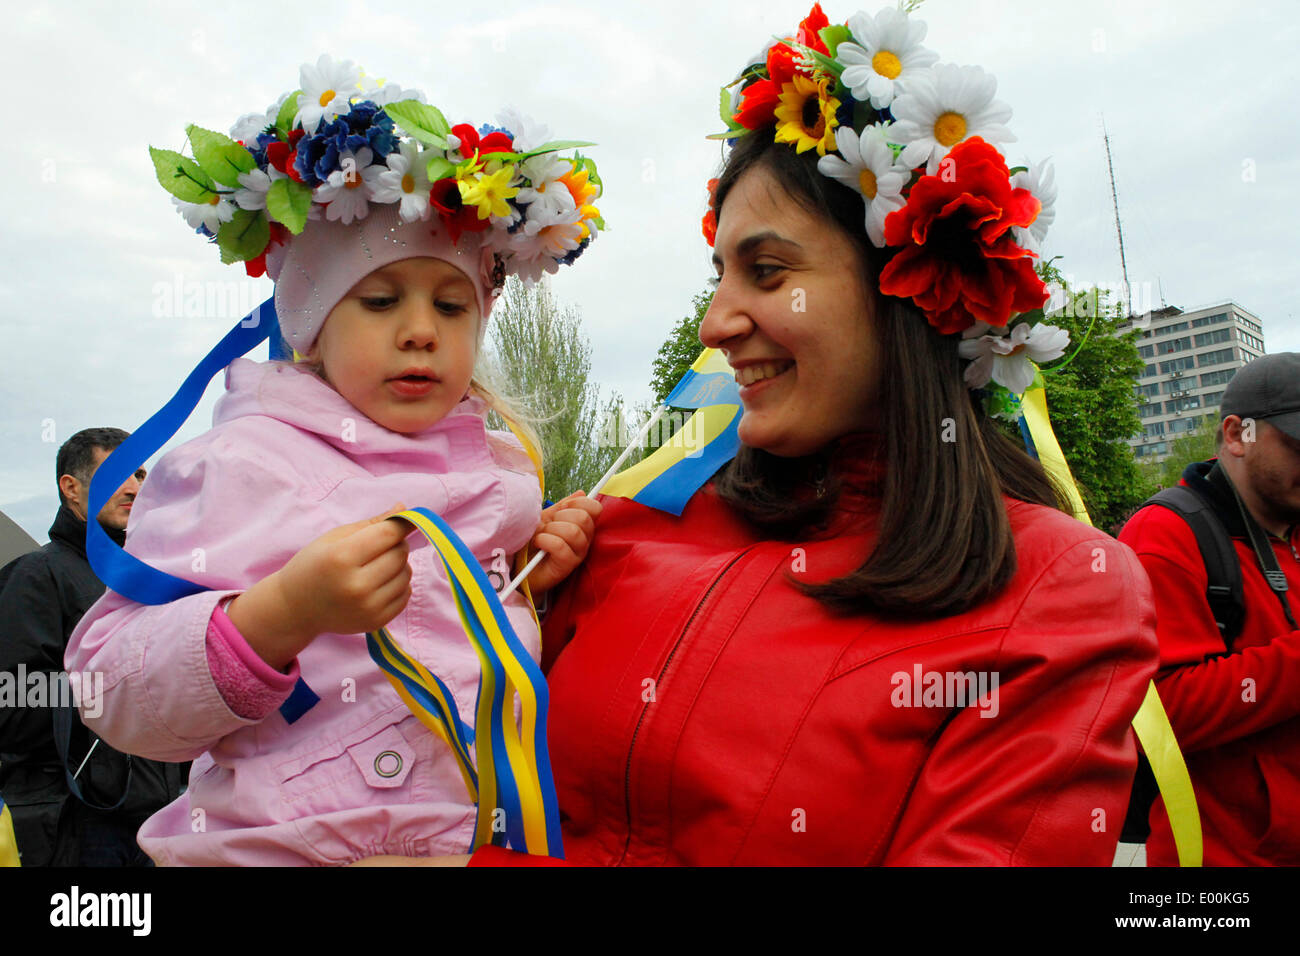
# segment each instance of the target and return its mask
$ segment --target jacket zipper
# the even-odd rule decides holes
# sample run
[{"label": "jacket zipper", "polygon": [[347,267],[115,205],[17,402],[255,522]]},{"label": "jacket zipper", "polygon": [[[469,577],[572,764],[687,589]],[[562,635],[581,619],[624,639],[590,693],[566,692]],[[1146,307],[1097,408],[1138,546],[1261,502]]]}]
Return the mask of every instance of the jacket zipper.
[{"label": "jacket zipper", "polygon": [[[655,679],[654,688],[656,695],[677,651],[681,646],[693,623],[714,591],[734,565],[751,550],[752,546],[736,554],[718,574],[711,583],[678,636],[669,654]],[[630,781],[635,742],[649,709],[649,702],[645,702],[630,741],[625,773],[625,811],[627,823],[627,831],[624,852],[619,862],[619,866],[626,860],[630,847],[632,832],[631,787]]]}]

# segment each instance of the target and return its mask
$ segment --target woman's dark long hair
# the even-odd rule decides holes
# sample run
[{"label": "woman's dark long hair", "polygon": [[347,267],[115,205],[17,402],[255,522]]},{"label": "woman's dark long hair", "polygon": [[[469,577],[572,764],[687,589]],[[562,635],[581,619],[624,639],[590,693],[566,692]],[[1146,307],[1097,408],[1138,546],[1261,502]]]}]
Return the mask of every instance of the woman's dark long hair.
[{"label": "woman's dark long hair", "polygon": [[[1001,495],[1068,511],[1044,469],[981,410],[964,383],[956,336],[940,335],[912,303],[878,293],[878,277],[887,255],[872,246],[864,230],[862,197],[816,170],[816,155],[774,143],[771,129],[742,136],[730,154],[716,190],[716,207],[720,219],[728,193],[746,171],[765,168],[792,198],[846,233],[856,244],[874,301],[872,315],[862,317],[877,326],[881,368],[888,370],[872,420],[862,422],[863,430],[880,431],[884,465],[881,478],[881,509],[874,549],[855,572],[822,584],[797,583],[805,592],[837,610],[911,618],[936,618],[962,612],[999,593],[1016,571],[1015,545]],[[739,454],[718,475],[714,485],[721,498],[763,532],[791,539],[827,518],[838,492],[833,476],[827,496],[795,493],[828,462],[830,448],[804,459],[786,459],[743,445]]]}]

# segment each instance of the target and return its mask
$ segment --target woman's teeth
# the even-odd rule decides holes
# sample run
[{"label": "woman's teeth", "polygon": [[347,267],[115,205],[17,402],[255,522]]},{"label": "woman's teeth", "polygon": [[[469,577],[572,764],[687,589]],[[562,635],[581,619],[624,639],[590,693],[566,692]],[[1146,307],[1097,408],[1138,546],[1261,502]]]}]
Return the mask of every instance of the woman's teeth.
[{"label": "woman's teeth", "polygon": [[794,361],[783,361],[754,364],[735,371],[735,379],[740,386],[748,386],[764,379],[774,377],[786,371],[794,365]]}]

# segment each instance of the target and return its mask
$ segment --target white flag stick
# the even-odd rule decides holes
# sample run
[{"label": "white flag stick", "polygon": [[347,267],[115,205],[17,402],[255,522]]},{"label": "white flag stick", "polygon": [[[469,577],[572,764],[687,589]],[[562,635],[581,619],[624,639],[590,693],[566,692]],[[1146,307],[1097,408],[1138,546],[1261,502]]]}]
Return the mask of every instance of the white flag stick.
[{"label": "white flag stick", "polygon": [[[598,494],[612,476],[617,473],[634,448],[640,447],[650,430],[668,409],[668,405],[660,405],[635,437],[592,489],[586,493],[588,498]],[[502,601],[515,590],[530,573],[546,556],[546,552],[540,550],[510,583],[500,592],[499,597]]]}]

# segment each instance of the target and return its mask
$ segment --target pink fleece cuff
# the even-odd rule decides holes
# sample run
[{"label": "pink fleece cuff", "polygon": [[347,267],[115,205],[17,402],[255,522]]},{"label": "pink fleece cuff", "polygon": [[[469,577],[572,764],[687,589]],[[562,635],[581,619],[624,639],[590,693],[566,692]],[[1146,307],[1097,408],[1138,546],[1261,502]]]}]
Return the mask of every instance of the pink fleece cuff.
[{"label": "pink fleece cuff", "polygon": [[211,617],[206,634],[206,649],[209,668],[218,689],[226,703],[233,712],[244,719],[261,720],[278,708],[288,697],[299,677],[299,666],[295,659],[287,675],[275,670],[251,648],[221,607],[216,606]]}]

